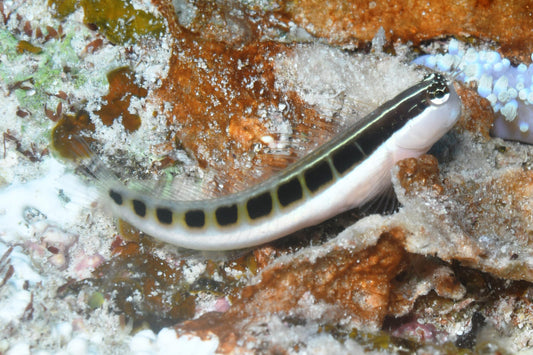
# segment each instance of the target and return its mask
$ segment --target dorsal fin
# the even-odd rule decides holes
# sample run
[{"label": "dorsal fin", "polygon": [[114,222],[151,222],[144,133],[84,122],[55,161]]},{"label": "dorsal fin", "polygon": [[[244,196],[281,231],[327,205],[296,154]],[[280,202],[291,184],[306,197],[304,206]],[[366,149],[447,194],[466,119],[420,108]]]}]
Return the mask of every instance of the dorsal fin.
[{"label": "dorsal fin", "polygon": [[86,139],[78,135],[72,137],[73,147],[78,157],[79,170],[92,179],[100,189],[107,190],[112,186],[124,185],[133,192],[137,192],[166,200],[181,201],[201,200],[214,198],[244,190],[253,186],[280,172],[330,139],[341,127],[338,122],[321,120],[310,126],[302,124],[296,125],[293,131],[275,132],[270,132],[263,137],[261,146],[257,147],[247,165],[231,171],[217,171],[214,167],[206,170],[174,168],[166,169],[150,171],[146,180],[127,176],[117,176],[109,166],[93,152]]}]

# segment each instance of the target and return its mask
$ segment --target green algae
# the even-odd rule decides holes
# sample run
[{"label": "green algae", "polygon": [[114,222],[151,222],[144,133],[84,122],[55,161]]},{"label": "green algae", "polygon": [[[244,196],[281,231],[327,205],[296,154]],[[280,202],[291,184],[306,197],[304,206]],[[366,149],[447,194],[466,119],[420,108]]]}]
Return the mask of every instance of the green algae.
[{"label": "green algae", "polygon": [[[5,56],[7,60],[11,61],[18,57],[19,53],[17,51],[17,46],[19,41],[8,31],[4,28],[0,28],[0,52]],[[0,64],[0,68],[2,68],[1,64],[3,61]]]},{"label": "green algae", "polygon": [[105,301],[105,297],[104,296],[101,292],[95,291],[89,297],[87,301],[88,306],[92,309],[96,309],[101,307]]},{"label": "green algae", "polygon": [[44,105],[49,101],[50,95],[56,93],[61,84],[62,77],[68,77],[76,88],[84,84],[87,80],[78,67],[79,59],[71,43],[74,34],[65,36],[62,40],[51,40],[37,46],[26,41],[20,41],[11,33],[5,29],[0,29],[0,49],[7,59],[0,62],[0,79],[4,81],[17,98],[20,106],[34,113],[41,113]]},{"label": "green algae", "polygon": [[145,11],[135,9],[130,0],[49,0],[47,4],[55,10],[56,17],[63,18],[74,12],[78,8],[83,8],[84,12],[84,23],[95,26],[114,44],[124,44],[130,42],[135,42],[139,37],[146,36],[158,37],[165,31],[165,27],[163,19]]}]

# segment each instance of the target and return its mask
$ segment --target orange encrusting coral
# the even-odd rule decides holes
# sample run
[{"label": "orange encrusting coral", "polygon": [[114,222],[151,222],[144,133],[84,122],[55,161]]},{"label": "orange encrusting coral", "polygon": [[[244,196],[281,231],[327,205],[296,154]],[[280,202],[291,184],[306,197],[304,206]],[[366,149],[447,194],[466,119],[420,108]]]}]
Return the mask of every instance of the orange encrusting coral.
[{"label": "orange encrusting coral", "polygon": [[468,131],[481,136],[485,139],[489,139],[490,135],[490,130],[494,120],[494,112],[488,100],[479,96],[475,89],[470,88],[463,85],[457,84],[456,86],[457,92],[461,99],[462,103],[462,114],[456,126],[456,129]]},{"label": "orange encrusting coral", "polygon": [[245,288],[242,293],[242,300],[248,309],[253,311],[254,307],[249,308],[250,303],[267,307],[272,312],[282,312],[296,307],[299,300],[306,292],[310,292],[317,301],[321,301],[338,306],[341,312],[347,312],[357,319],[363,319],[373,324],[380,324],[387,312],[390,292],[390,282],[405,266],[401,263],[406,254],[401,245],[403,235],[401,230],[394,230],[383,234],[377,244],[361,251],[353,252],[348,249],[337,249],[314,261],[296,259],[293,263],[287,264],[280,263],[268,268],[262,272],[260,284]]},{"label": "orange encrusting coral", "polygon": [[[285,13],[297,24],[305,28],[315,36],[325,38],[331,43],[346,44],[371,41],[382,26],[388,40],[411,41],[415,44],[441,36],[472,36],[494,41],[500,44],[506,56],[520,56],[533,51],[533,38],[530,33],[533,26],[533,4],[528,0],[469,0],[457,2],[434,0],[425,1],[393,0],[387,1],[351,0],[319,1],[315,0],[298,0],[281,4]],[[522,61],[531,59],[525,56]]]},{"label": "orange encrusting coral", "polygon": [[[252,286],[245,287],[235,299],[232,307],[225,314],[209,313],[195,320],[188,321],[175,327],[186,334],[193,332],[201,337],[216,334],[221,344],[217,350],[223,353],[230,353],[241,344],[257,342],[251,330],[268,321],[268,317],[273,316],[302,318],[311,317],[321,324],[338,324],[342,318],[347,320],[351,326],[361,329],[379,329],[387,316],[401,316],[410,310],[418,297],[434,289],[440,297],[458,299],[464,295],[464,288],[455,278],[453,272],[447,267],[428,258],[406,252],[403,246],[405,235],[401,228],[392,228],[380,235],[376,244],[359,250],[349,247],[334,247],[328,252],[311,261],[305,254],[288,256],[283,262],[274,262],[262,271],[260,282]],[[314,305],[324,310],[322,314],[312,316],[306,313]],[[428,287],[423,289],[414,287],[422,279],[428,280]],[[413,279],[409,279],[411,274],[418,275]]]},{"label": "orange encrusting coral", "polygon": [[382,235],[376,245],[360,251],[352,251],[348,249],[335,249],[314,261],[303,258],[294,258],[284,263],[275,263],[261,273],[261,282],[243,289],[240,296],[226,314],[210,313],[196,320],[186,322],[176,328],[189,332],[193,331],[200,335],[215,333],[221,342],[219,349],[223,354],[236,346],[235,342],[249,336],[247,328],[255,323],[260,323],[267,314],[295,314],[308,294],[315,298],[311,302],[323,302],[331,307],[327,314],[325,321],[347,317],[370,328],[379,327],[384,318],[388,313],[392,279],[404,269],[403,259],[407,256],[401,245],[402,230],[394,230]]},{"label": "orange encrusting coral", "polygon": [[[157,0],[156,5],[167,20],[168,29],[175,40],[168,75],[154,95],[173,106],[170,112],[165,112],[169,125],[178,127],[178,145],[194,153],[202,167],[210,166],[229,175],[238,173],[243,164],[261,166],[261,160],[251,147],[262,144],[260,138],[268,129],[268,119],[279,114],[279,106],[288,107],[282,117],[289,121],[296,131],[304,132],[318,122],[321,126],[320,115],[293,93],[281,92],[275,85],[273,62],[279,52],[290,52],[291,48],[285,44],[266,40],[268,28],[273,32],[287,30],[291,20],[307,29],[315,36],[327,38],[330,42],[344,45],[369,43],[382,26],[389,40],[411,41],[416,44],[440,36],[452,35],[461,36],[470,35],[491,40],[501,40],[505,49],[524,52],[524,47],[533,49],[533,42],[527,36],[515,34],[525,33],[519,29],[533,27],[531,17],[515,14],[521,3],[504,4],[500,1],[453,4],[433,1],[420,3],[398,0],[385,3],[364,1],[348,2],[343,1],[325,2],[306,0],[280,4],[271,11],[252,11],[244,5],[231,8],[226,4],[201,1],[195,3],[196,12],[192,22],[185,27],[178,22],[175,11],[167,1]],[[511,16],[494,15],[498,13],[515,15]],[[263,165],[259,170],[269,170]],[[287,162],[278,162],[281,167]]]},{"label": "orange encrusting coral", "polygon": [[[473,178],[466,176],[451,176],[444,179],[440,177],[438,162],[432,155],[424,155],[418,159],[411,158],[399,162],[398,179],[407,196],[417,199],[419,203],[425,202],[430,206],[431,197],[427,197],[428,190],[438,200],[446,201],[446,215],[453,222],[455,230],[460,234],[464,244],[452,254],[453,259],[460,260],[463,265],[468,265],[502,278],[508,279],[533,281],[533,273],[530,268],[525,266],[526,262],[519,259],[518,245],[524,246],[532,244],[531,227],[533,223],[533,205],[530,200],[533,189],[533,172],[526,167],[506,169],[504,165],[496,176],[491,178]],[[501,255],[508,259],[505,267],[486,261],[490,252],[482,242],[486,237],[508,247],[507,255]],[[501,155],[506,153],[503,145],[501,152],[495,155],[495,162],[499,161]],[[468,250],[467,244],[472,248],[473,252],[466,252],[461,249]],[[451,256],[437,255],[445,260]]]},{"label": "orange encrusting coral", "polygon": [[[172,56],[169,65],[169,71],[161,86],[155,93],[156,97],[172,105],[171,112],[166,113],[169,125],[178,127],[177,139],[182,147],[193,152],[202,167],[210,166],[222,170],[230,175],[238,172],[235,167],[250,159],[252,164],[257,162],[257,156],[250,149],[255,144],[262,144],[260,139],[269,128],[269,123],[272,118],[281,116],[282,107],[289,108],[283,112],[283,119],[288,120],[296,129],[311,125],[321,119],[317,112],[305,104],[295,93],[283,93],[275,87],[274,65],[273,61],[278,53],[289,50],[287,45],[264,40],[251,36],[251,40],[242,45],[205,38],[202,34],[196,34],[180,26],[177,21],[174,11],[165,3],[159,3],[160,10],[167,19],[169,29],[175,39]],[[252,24],[241,24],[246,28]]]},{"label": "orange encrusting coral", "polygon": [[398,173],[398,178],[401,186],[406,190],[407,194],[416,193],[416,187],[420,186],[424,186],[434,191],[439,195],[443,193],[443,187],[439,179],[439,171],[437,159],[433,156],[428,154],[424,154],[418,158],[410,158],[402,160],[397,164],[399,168]]}]

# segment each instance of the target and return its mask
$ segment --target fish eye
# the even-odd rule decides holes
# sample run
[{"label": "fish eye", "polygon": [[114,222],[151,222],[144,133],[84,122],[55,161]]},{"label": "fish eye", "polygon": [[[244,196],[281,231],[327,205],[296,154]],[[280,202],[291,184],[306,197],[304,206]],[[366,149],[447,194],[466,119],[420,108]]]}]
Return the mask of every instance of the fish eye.
[{"label": "fish eye", "polygon": [[427,98],[431,104],[436,105],[440,105],[444,103],[449,99],[450,93],[447,83],[446,79],[442,76],[439,75],[427,89]]}]

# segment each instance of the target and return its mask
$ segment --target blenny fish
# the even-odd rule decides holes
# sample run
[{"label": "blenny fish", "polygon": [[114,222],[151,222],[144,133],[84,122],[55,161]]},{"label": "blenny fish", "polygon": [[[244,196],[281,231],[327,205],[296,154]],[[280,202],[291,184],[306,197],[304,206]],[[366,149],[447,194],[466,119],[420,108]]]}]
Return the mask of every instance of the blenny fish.
[{"label": "blenny fish", "polygon": [[256,246],[280,238],[305,227],[317,224],[344,211],[360,206],[385,190],[391,183],[391,169],[397,161],[423,154],[455,124],[461,112],[461,102],[451,83],[440,73],[431,73],[418,83],[407,89],[360,120],[329,141],[276,175],[245,190],[222,197],[201,200],[181,201],[158,197],[159,194],[132,190],[115,180],[100,182],[105,198],[116,216],[157,239],[185,248],[203,250],[230,250]]}]

